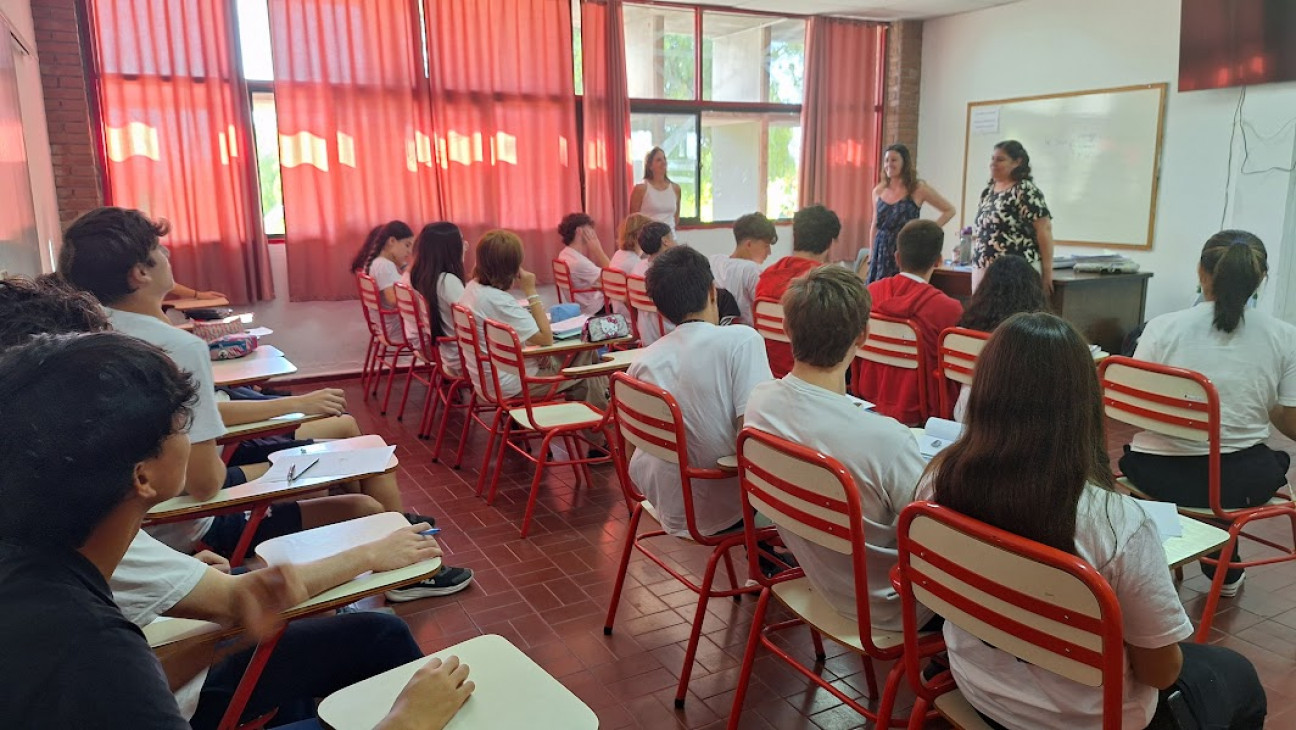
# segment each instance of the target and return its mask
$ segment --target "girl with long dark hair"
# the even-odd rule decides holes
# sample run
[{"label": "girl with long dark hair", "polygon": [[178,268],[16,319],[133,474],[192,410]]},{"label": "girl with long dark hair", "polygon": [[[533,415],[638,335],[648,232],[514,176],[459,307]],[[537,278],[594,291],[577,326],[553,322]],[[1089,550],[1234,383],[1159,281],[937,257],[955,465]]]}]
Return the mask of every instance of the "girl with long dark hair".
[{"label": "girl with long dark hair", "polygon": [[452,305],[458,302],[465,289],[464,241],[461,231],[455,224],[448,222],[436,222],[424,226],[414,243],[415,259],[409,273],[410,285],[425,297],[429,305],[429,328],[433,339],[452,338],[447,342],[439,343],[439,349],[442,369],[453,378],[462,372],[458,349],[454,339]]}]

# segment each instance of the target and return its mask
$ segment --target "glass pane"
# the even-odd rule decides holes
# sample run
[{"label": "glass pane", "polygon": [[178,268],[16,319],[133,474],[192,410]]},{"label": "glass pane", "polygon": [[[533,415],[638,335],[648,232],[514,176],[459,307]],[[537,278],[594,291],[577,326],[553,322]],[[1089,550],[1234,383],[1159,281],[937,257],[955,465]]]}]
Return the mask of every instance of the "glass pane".
[{"label": "glass pane", "polygon": [[790,219],[799,206],[799,171],[801,151],[801,122],[798,115],[771,115],[768,129],[767,192],[764,213],[771,219]]},{"label": "glass pane", "polygon": [[237,0],[237,17],[244,78],[250,80],[270,80],[274,79],[268,16],[267,0]]},{"label": "glass pane", "polygon": [[284,236],[285,230],[276,111],[273,93],[254,93],[252,110],[255,146],[257,154],[261,207],[265,232],[268,236]]},{"label": "glass pane", "polygon": [[581,3],[577,0],[571,0],[573,60],[574,88],[576,96],[583,95],[583,58],[582,35],[582,20]]},{"label": "glass pane", "polygon": [[718,12],[703,12],[703,98],[709,101],[800,103],[802,98],[805,22],[800,20]]},{"label": "glass pane", "polygon": [[732,113],[704,113],[701,118],[701,176],[700,217],[703,222],[732,221],[745,214],[759,211],[771,218],[789,218],[797,207],[797,181],[800,150],[800,119],[794,114]]},{"label": "glass pane", "polygon": [[698,216],[697,173],[697,117],[690,114],[631,113],[631,153],[636,162],[636,176],[642,177],[643,159],[653,147],[662,147],[667,157],[669,178],[681,186],[680,218],[695,220]]},{"label": "glass pane", "polygon": [[694,10],[625,5],[623,14],[629,98],[695,100],[695,63]]}]

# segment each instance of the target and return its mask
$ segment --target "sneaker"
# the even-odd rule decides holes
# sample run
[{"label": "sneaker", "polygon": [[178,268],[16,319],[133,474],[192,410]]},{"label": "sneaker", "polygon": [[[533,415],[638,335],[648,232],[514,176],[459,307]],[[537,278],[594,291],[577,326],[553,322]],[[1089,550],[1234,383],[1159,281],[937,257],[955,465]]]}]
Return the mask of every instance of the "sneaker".
[{"label": "sneaker", "polygon": [[1232,576],[1225,575],[1226,582],[1223,583],[1220,593],[1221,597],[1231,598],[1237,595],[1245,580],[1245,572],[1239,571],[1237,576],[1233,581],[1228,579]]},{"label": "sneaker", "polygon": [[429,516],[423,515],[416,513],[408,512],[403,515],[409,522],[412,525],[423,523],[427,523],[429,527],[434,527],[436,524],[436,518]]},{"label": "sneaker", "polygon": [[387,591],[385,595],[388,602],[402,602],[416,600],[429,597],[435,597],[451,595],[465,589],[472,583],[473,573],[470,569],[445,566],[434,578],[400,588]]}]

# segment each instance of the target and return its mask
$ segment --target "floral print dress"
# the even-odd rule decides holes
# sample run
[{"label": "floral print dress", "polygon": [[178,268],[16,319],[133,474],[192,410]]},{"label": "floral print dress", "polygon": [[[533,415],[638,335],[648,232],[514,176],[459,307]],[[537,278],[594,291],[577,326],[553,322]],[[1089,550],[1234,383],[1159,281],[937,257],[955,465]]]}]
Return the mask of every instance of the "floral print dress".
[{"label": "floral print dress", "polygon": [[995,192],[993,182],[983,190],[974,224],[974,238],[973,265],[978,268],[986,268],[997,257],[1010,254],[1022,256],[1032,263],[1039,261],[1040,253],[1034,225],[1038,218],[1052,218],[1042,193],[1032,180],[1026,179],[1001,192]]},{"label": "floral print dress", "polygon": [[899,270],[895,258],[897,234],[906,223],[919,217],[920,208],[909,195],[892,204],[887,203],[879,197],[876,206],[876,230],[867,278],[868,283],[899,274]]}]

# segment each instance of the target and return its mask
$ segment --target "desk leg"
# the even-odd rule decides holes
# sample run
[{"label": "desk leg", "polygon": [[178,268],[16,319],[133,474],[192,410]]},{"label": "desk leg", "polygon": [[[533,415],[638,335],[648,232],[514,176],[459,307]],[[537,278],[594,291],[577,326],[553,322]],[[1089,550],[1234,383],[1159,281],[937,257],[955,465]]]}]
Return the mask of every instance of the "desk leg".
[{"label": "desk leg", "polygon": [[221,449],[221,460],[228,466],[240,442],[231,442],[223,445]]},{"label": "desk leg", "polygon": [[[284,632],[286,625],[258,644],[221,720],[217,730],[239,730],[241,716],[273,651]],[[262,728],[274,715],[277,709],[249,722],[244,728]]]},{"label": "desk leg", "polygon": [[268,512],[270,505],[266,503],[260,503],[253,507],[250,512],[247,523],[234,550],[229,559],[231,567],[237,567],[241,566],[246,555],[251,546],[251,542],[261,522]]}]

